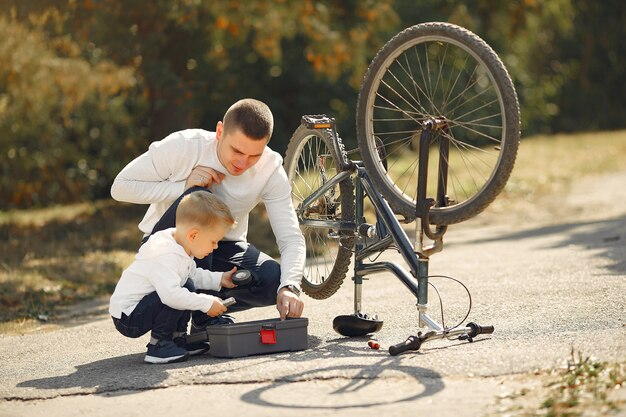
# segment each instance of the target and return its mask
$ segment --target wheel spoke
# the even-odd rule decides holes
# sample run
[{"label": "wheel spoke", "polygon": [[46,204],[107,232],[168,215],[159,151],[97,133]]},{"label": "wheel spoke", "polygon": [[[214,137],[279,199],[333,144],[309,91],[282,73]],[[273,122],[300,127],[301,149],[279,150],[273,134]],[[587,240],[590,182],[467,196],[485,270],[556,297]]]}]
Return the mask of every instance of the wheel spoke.
[{"label": "wheel spoke", "polygon": [[315,298],[326,298],[334,293],[342,283],[348,268],[351,255],[350,249],[354,238],[342,238],[336,230],[312,224],[307,226],[307,221],[313,222],[318,221],[331,222],[343,219],[345,209],[349,215],[354,206],[352,189],[349,180],[330,188],[315,201],[311,201],[306,208],[300,204],[338,173],[336,159],[331,155],[328,137],[323,137],[325,133],[313,134],[302,127],[295,133],[290,142],[285,159],[285,167],[292,189],[292,199],[299,216],[305,223],[301,224],[307,250],[302,285],[303,290],[309,295]]},{"label": "wheel spoke", "polygon": [[[519,110],[512,83],[497,56],[480,38],[457,26],[444,23],[425,23],[407,29],[384,46],[370,66],[363,84],[369,89],[360,93],[357,115],[358,140],[365,167],[377,181],[380,191],[397,213],[414,217],[418,175],[419,139],[424,121],[430,118],[444,119],[448,128],[431,132],[426,182],[428,195],[435,193],[440,175],[439,163],[445,162],[448,170],[446,193],[454,203],[451,207],[435,207],[431,212],[431,221],[442,219],[454,222],[468,218],[485,208],[484,201],[491,200],[501,191],[504,182],[494,180],[494,173],[508,176],[512,168],[520,132],[509,129],[518,119]],[[440,140],[450,140],[449,153],[444,161],[438,151]],[[381,163],[377,140],[381,140],[386,156],[386,164]],[[503,158],[504,153],[513,153],[512,157]],[[487,198],[479,199],[480,194],[486,194]]]}]

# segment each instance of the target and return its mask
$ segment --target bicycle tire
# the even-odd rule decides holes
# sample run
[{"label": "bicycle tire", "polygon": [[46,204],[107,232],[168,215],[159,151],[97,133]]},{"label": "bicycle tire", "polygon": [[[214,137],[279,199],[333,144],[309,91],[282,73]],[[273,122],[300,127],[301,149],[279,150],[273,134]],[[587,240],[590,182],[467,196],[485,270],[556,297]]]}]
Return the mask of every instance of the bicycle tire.
[{"label": "bicycle tire", "polygon": [[302,224],[302,219],[313,218],[320,219],[354,221],[354,186],[350,177],[342,181],[323,196],[307,210],[300,213],[299,209],[303,200],[322,185],[327,180],[331,178],[339,172],[338,160],[331,145],[332,137],[330,131],[309,129],[301,125],[293,134],[287,148],[284,165],[292,190],[292,197],[294,206],[298,212],[302,230],[306,240],[307,254],[302,285],[302,290],[311,297],[317,299],[327,299],[339,289],[343,282],[350,264],[354,242],[354,231],[335,231],[331,229],[312,228]]},{"label": "bicycle tire", "polygon": [[[449,172],[447,193],[450,197],[450,204],[433,206],[429,216],[431,224],[444,225],[456,223],[469,219],[484,210],[504,188],[513,169],[519,144],[520,130],[519,104],[511,78],[498,56],[480,37],[465,29],[449,23],[423,23],[411,27],[397,34],[381,48],[371,63],[364,77],[357,104],[357,139],[364,164],[375,185],[396,213],[412,221],[416,216],[417,174],[417,150],[414,142],[421,132],[421,123],[428,118],[444,118],[449,126],[449,133],[438,131],[431,138],[432,145],[444,137],[450,138]],[[375,142],[377,138],[383,141],[389,169],[383,166]],[[429,163],[429,181],[437,180],[436,164]],[[406,150],[415,152],[416,157],[406,155]],[[429,193],[434,184],[430,181],[427,187]]]}]

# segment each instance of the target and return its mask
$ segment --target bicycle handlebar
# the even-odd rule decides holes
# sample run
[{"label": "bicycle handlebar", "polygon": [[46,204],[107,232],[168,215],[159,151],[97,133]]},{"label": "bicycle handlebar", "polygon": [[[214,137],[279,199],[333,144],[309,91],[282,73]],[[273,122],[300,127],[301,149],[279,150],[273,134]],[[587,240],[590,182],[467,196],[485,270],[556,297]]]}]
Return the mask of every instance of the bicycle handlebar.
[{"label": "bicycle handlebar", "polygon": [[480,334],[492,334],[494,331],[494,327],[493,325],[481,326],[475,323],[471,322],[466,325],[471,329],[469,333],[468,331],[468,336],[471,338],[475,337]]},{"label": "bicycle handlebar", "polygon": [[395,356],[406,351],[411,350],[417,350],[420,348],[422,341],[419,336],[409,336],[405,342],[399,343],[395,345],[390,346],[388,350],[391,356]]},{"label": "bicycle handlebar", "polygon": [[420,331],[417,336],[411,336],[403,342],[389,347],[389,351],[390,355],[394,356],[409,350],[419,350],[422,344],[429,339],[438,339],[460,334],[459,339],[468,340],[471,342],[474,337],[481,334],[492,334],[494,331],[494,326],[490,325],[482,326],[472,322],[470,322],[463,328],[459,328],[448,331],[430,331],[424,334],[423,335]]}]

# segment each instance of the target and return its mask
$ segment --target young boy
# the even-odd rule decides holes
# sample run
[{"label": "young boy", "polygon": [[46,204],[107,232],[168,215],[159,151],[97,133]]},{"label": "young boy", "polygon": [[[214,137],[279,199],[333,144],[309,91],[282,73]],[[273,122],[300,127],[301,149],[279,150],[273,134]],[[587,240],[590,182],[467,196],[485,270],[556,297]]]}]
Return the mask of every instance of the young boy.
[{"label": "young boy", "polygon": [[168,363],[186,360],[189,355],[204,353],[209,349],[205,342],[195,346],[187,345],[185,340],[188,324],[193,310],[215,317],[226,311],[221,299],[207,294],[195,293],[195,289],[216,290],[235,287],[231,277],[236,268],[226,272],[214,272],[196,267],[194,257],[201,259],[212,253],[226,233],[236,224],[228,207],[209,191],[188,194],[180,203],[176,212],[176,227],[154,233],[141,247],[133,262],[122,274],[111,297],[109,310],[116,328],[124,336],[137,338],[151,330],[151,338],[144,361],[150,363]]}]

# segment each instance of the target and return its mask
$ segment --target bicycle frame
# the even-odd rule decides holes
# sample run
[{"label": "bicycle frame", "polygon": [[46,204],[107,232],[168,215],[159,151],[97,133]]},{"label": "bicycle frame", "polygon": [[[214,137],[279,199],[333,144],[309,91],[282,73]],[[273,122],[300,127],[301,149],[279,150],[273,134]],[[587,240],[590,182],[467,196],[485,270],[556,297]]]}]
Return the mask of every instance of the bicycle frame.
[{"label": "bicycle frame", "polygon": [[[355,245],[354,282],[354,312],[360,314],[363,278],[368,275],[389,270],[416,296],[420,328],[427,327],[433,330],[423,336],[419,333],[417,339],[418,348],[421,343],[428,340],[459,335],[471,340],[476,332],[472,326],[451,330],[445,329],[427,315],[428,293],[428,264],[430,255],[443,249],[443,236],[447,229],[447,226],[437,226],[435,232],[430,229],[428,213],[435,201],[426,197],[426,187],[430,134],[433,129],[447,129],[445,121],[433,119],[424,123],[420,141],[418,183],[416,213],[416,241],[412,243],[386,200],[377,193],[368,173],[361,162],[349,160],[335,128],[333,119],[326,118],[311,120],[304,117],[303,122],[309,127],[319,129],[328,129],[331,133],[335,154],[339,159],[340,172],[333,178],[325,180],[320,188],[316,190],[304,200],[297,210],[300,223],[308,227],[353,232],[358,238]],[[341,182],[353,175],[355,186],[355,221],[334,221],[304,218],[303,214],[306,209]],[[438,178],[437,201],[440,206],[446,205],[447,157],[450,142],[443,140],[440,145],[439,173]],[[409,273],[398,263],[386,261],[366,263],[366,258],[387,249],[394,244],[410,269]],[[378,221],[376,226],[365,223],[364,213],[365,195],[374,206]],[[368,244],[364,238],[371,235],[372,227],[377,230],[377,240]],[[424,247],[423,242],[424,234],[433,241],[432,246]]]}]

